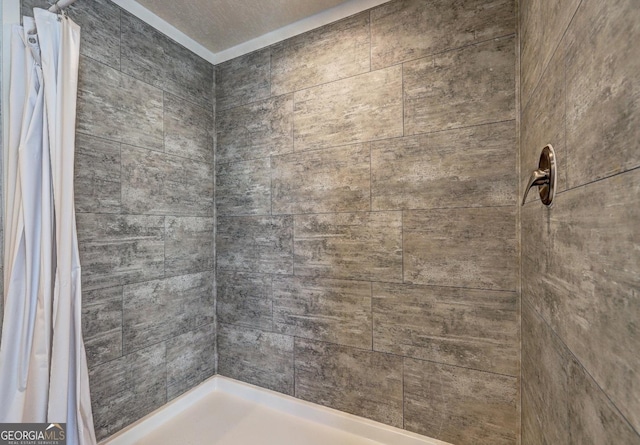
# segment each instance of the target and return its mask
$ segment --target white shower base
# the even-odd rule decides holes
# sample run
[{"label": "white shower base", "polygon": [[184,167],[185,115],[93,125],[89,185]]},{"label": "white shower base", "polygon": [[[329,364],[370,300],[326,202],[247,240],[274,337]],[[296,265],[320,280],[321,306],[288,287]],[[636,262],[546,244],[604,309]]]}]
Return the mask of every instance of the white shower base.
[{"label": "white shower base", "polygon": [[444,442],[432,439],[366,419],[314,404],[220,376],[214,376],[195,388],[101,443],[107,445],[296,445],[450,445]]}]

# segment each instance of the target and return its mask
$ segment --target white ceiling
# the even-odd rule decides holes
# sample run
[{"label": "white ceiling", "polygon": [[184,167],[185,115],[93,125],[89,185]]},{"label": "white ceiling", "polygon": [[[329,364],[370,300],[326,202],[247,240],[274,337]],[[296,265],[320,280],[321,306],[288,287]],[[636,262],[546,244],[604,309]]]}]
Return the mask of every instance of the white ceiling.
[{"label": "white ceiling", "polygon": [[165,0],[136,0],[142,5],[192,38],[214,53],[227,49],[267,33],[345,2],[345,0],[195,0],[187,1]]},{"label": "white ceiling", "polygon": [[118,4],[211,62],[218,63],[334,21],[386,2],[387,0],[188,0],[113,0]]}]

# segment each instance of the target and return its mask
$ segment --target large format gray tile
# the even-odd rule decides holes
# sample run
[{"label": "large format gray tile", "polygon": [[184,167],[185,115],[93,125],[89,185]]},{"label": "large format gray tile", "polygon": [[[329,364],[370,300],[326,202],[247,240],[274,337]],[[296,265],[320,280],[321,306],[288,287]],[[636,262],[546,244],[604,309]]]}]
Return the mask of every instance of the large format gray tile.
[{"label": "large format gray tile", "polygon": [[194,102],[210,110],[213,102],[213,65],[177,43],[148,24],[127,12],[121,12],[122,26],[121,61],[122,71],[147,83],[155,86],[163,90]]},{"label": "large format gray tile", "polygon": [[515,376],[519,373],[518,302],[516,293],[466,289],[450,287],[433,287],[410,285],[373,283],[373,344],[374,350],[442,363]]},{"label": "large format gray tile", "polygon": [[514,0],[469,0],[453,2],[445,0],[426,1],[416,0],[402,0],[389,2],[371,10],[371,38],[372,68],[377,69],[398,63],[431,55],[448,49],[452,49],[490,39],[515,33],[516,24],[515,4]]},{"label": "large format gray tile", "polygon": [[124,286],[123,297],[123,347],[125,353],[137,350],[158,342],[194,329],[202,325],[212,323],[214,319],[214,305],[213,272],[203,272],[189,275],[185,275],[128,285]]},{"label": "large format gray tile", "polygon": [[135,213],[190,216],[213,216],[213,197],[214,193],[213,172],[213,165],[209,163],[196,161],[179,157],[123,145],[121,154],[122,164],[122,203],[124,211],[128,213]]},{"label": "large format gray tile", "polygon": [[528,304],[523,304],[523,371],[522,375],[523,411],[523,443],[622,444],[640,444],[640,438],[627,421],[564,345]]},{"label": "large format gray tile", "polygon": [[534,89],[538,83],[553,54],[568,26],[581,0],[568,0],[564,1],[552,0],[542,0],[533,2],[523,2],[519,4],[520,25],[521,81],[521,101],[523,109],[534,95]]},{"label": "large format gray tile", "polygon": [[514,205],[516,200],[516,142],[515,121],[507,122],[388,140],[373,142],[371,152],[372,210],[416,209]]},{"label": "large format gray tile", "polygon": [[512,445],[517,443],[518,410],[517,405],[517,378],[468,369],[405,358],[404,363],[404,425],[405,429],[459,445]]},{"label": "large format gray tile", "polygon": [[582,444],[613,444],[636,445],[640,443],[640,436],[612,403],[579,363],[573,360],[568,367],[569,377],[568,417],[570,420],[569,443]]},{"label": "large format gray tile", "polygon": [[557,339],[526,301],[522,303],[522,373],[521,377],[522,385],[522,438],[524,444],[554,444],[569,443],[569,422],[567,406],[568,384],[567,380],[568,366],[568,351],[562,347]]},{"label": "large format gray tile", "polygon": [[640,289],[640,250],[632,246],[640,245],[640,233],[637,229],[637,222],[640,218],[640,169],[625,173],[559,194],[551,210],[543,209],[541,203],[532,204],[526,218],[538,222],[540,230],[526,232],[523,218],[522,284],[523,294],[557,333],[634,427],[640,430],[640,382],[634,377],[640,366],[640,357],[637,353],[637,345],[640,341],[640,333],[635,327],[640,315],[640,306],[637,296]]},{"label": "large format gray tile", "polygon": [[163,150],[162,91],[159,89],[126,75],[117,70],[86,57],[80,57],[77,108],[77,130],[82,133],[132,145],[158,150]]},{"label": "large format gray tile", "polygon": [[402,281],[402,228],[400,212],[350,213],[307,215],[295,215],[294,251],[295,255],[295,274],[320,277],[346,278],[360,280]]},{"label": "large format gray tile", "polygon": [[88,365],[91,368],[101,363],[120,357],[122,353],[122,286],[117,286],[112,288],[84,291],[82,298],[82,330]]},{"label": "large format gray tile", "polygon": [[89,375],[92,399],[92,408],[96,435],[98,440],[105,438],[153,411],[166,403],[166,367],[165,356],[166,350],[164,342],[155,345],[98,366],[90,370]]},{"label": "large format gray tile", "polygon": [[165,251],[165,275],[175,275],[213,269],[214,265],[214,218],[166,216],[165,221],[166,228]]},{"label": "large format gray tile", "polygon": [[216,162],[227,162],[260,158],[275,154],[281,154],[293,152],[293,95],[289,94],[260,101],[228,110],[216,112]]},{"label": "large format gray tile", "polygon": [[192,388],[211,376],[215,374],[215,345],[216,341],[215,330],[215,324],[206,324],[197,329],[167,340],[166,351],[167,381],[167,399],[170,400]]},{"label": "large format gray tile", "polygon": [[206,162],[212,162],[214,157],[213,139],[214,135],[214,122],[212,108],[206,109],[171,94],[165,92],[164,97],[164,147],[166,153]]},{"label": "large format gray tile", "polygon": [[492,208],[437,209],[420,211],[405,211],[403,216],[404,278],[408,283],[503,290],[515,290],[517,257],[516,252],[516,207],[497,207]]},{"label": "large format gray tile", "polygon": [[221,269],[229,269],[248,272],[272,273],[289,274],[293,273],[293,216],[270,217],[265,215],[256,217],[219,217],[217,221],[216,241],[217,267]]},{"label": "large format gray tile", "polygon": [[293,337],[222,324],[218,324],[218,374],[230,377],[289,395],[294,395],[294,341]]},{"label": "large format gray tile", "polygon": [[350,211],[370,211],[370,152],[368,143],[357,145],[310,151],[271,157],[271,176],[273,213],[316,213]]},{"label": "large format gray tile", "polygon": [[216,164],[216,215],[228,215],[271,214],[271,191],[270,158],[256,159],[242,162],[220,163]]},{"label": "large format gray tile", "polygon": [[[538,168],[539,159],[542,148],[548,144],[552,144],[556,156],[557,168],[556,191],[564,191],[567,187],[567,154],[565,136],[565,82],[564,55],[563,46],[561,46],[552,58],[534,95],[522,112],[521,125],[520,164],[521,171],[520,186],[520,193],[523,194],[531,173]],[[527,196],[527,202],[540,199],[535,186]]]},{"label": "large format gray tile", "polygon": [[164,274],[164,217],[138,215],[134,216],[106,214],[88,214],[78,213],[76,217],[79,248],[82,267],[82,290],[110,287],[157,278]]},{"label": "large format gray tile", "polygon": [[275,276],[273,280],[273,316],[274,330],[281,333],[314,340],[324,341],[366,349],[370,349],[372,344],[371,283],[362,281],[339,280],[303,277]]},{"label": "large format gray tile", "polygon": [[218,111],[224,110],[270,97],[270,70],[271,48],[265,48],[220,64],[216,66],[216,86],[216,107]]},{"label": "large format gray tile", "polygon": [[273,326],[272,319],[272,276],[267,274],[258,274],[219,270],[216,274],[217,293],[216,297],[217,321],[224,324],[230,324],[271,331]]},{"label": "large format gray tile", "polygon": [[640,166],[640,83],[636,80],[640,70],[640,45],[635,44],[640,38],[640,9],[636,0],[621,0],[602,2],[595,0],[583,0],[566,34],[566,64],[568,179],[569,187],[574,187]]},{"label": "large format gray tile", "polygon": [[404,134],[409,135],[515,119],[515,44],[514,37],[494,40],[403,64],[404,96]]},{"label": "large format gray tile", "polygon": [[402,66],[394,66],[386,69],[368,73],[299,91],[294,94],[294,142],[296,151],[342,145],[400,136],[403,132],[402,75]]},{"label": "large format gray tile", "polygon": [[402,427],[403,419],[402,401],[403,397],[402,384],[402,358],[397,356],[296,338],[295,343],[295,395],[299,398],[398,427]]},{"label": "large format gray tile", "polygon": [[[80,54],[106,64],[116,69],[120,69],[120,35],[121,31],[120,14],[120,8],[114,3],[108,0],[93,0],[89,2],[77,2],[67,7],[66,12],[71,19],[81,27],[81,37]],[[21,9],[22,15],[33,16],[33,7],[46,9],[49,5],[40,0],[21,0],[22,7]]]},{"label": "large format gray tile", "polygon": [[120,144],[106,140],[78,133],[76,137],[74,190],[75,195],[76,212],[120,213],[121,209],[120,158]]},{"label": "large format gray tile", "polygon": [[370,71],[370,53],[369,12],[364,12],[286,40],[271,47],[271,94],[276,95],[299,90]]}]

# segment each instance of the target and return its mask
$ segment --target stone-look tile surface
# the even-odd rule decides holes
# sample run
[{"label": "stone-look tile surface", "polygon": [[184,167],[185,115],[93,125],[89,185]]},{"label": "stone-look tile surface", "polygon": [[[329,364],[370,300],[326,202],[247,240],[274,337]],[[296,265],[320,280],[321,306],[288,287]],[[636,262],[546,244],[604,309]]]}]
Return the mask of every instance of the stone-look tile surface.
[{"label": "stone-look tile surface", "polygon": [[171,400],[215,374],[215,324],[207,324],[195,330],[167,340],[166,349],[167,385],[167,399]]},{"label": "stone-look tile surface", "polygon": [[233,59],[216,66],[216,83],[215,87],[216,95],[216,110],[221,111],[270,97],[270,80],[271,48],[266,48]]},{"label": "stone-look tile surface", "polygon": [[214,293],[213,284],[214,280],[212,271],[174,277],[123,286],[123,344],[124,352],[128,353],[145,347],[149,345],[184,333],[202,325],[212,323],[214,319]]},{"label": "stone-look tile surface", "polygon": [[76,137],[75,166],[74,190],[75,194],[75,204],[77,212],[115,213],[120,213],[121,209],[120,160],[120,144],[110,141],[78,133]]},{"label": "stone-look tile surface", "polygon": [[165,275],[175,275],[213,269],[214,265],[214,218],[166,216],[165,221],[166,230],[165,247]]},{"label": "stone-look tile surface", "polygon": [[95,431],[98,441],[105,438],[146,415],[166,403],[166,367],[165,356],[166,350],[164,342],[155,345],[98,366],[90,370],[89,375]]},{"label": "stone-look tile surface", "polygon": [[82,330],[88,365],[90,369],[101,363],[120,357],[122,353],[122,293],[123,289],[120,285],[112,288],[84,291],[82,298]]},{"label": "stone-look tile surface", "polygon": [[165,92],[164,97],[164,145],[166,153],[201,161],[213,162],[213,150],[214,122],[211,108],[206,109],[171,94]]},{"label": "stone-look tile surface", "polygon": [[[81,27],[81,37],[80,54],[106,64],[116,69],[120,69],[120,7],[108,0],[93,0],[89,2],[77,2],[69,6],[65,10],[69,17]],[[21,9],[22,15],[33,17],[33,8],[48,8],[48,4],[38,0],[21,0],[22,7]]]},{"label": "stone-look tile surface", "polygon": [[518,301],[515,293],[440,287],[373,283],[373,344],[374,350],[442,363],[515,376],[519,374],[518,313]]},{"label": "stone-look tile surface", "polygon": [[274,330],[281,333],[314,340],[318,340],[366,349],[372,349],[371,283],[359,281],[324,279],[305,277],[290,277],[276,276],[273,280],[273,316]]},{"label": "stone-look tile surface", "polygon": [[515,17],[515,2],[511,0],[469,0],[453,2],[440,0],[426,2],[418,0],[402,0],[389,2],[377,8],[371,10],[371,40],[372,68],[377,69],[398,63],[423,57],[447,50],[515,33],[516,28]]},{"label": "stone-look tile surface", "polygon": [[114,141],[157,150],[163,150],[163,133],[162,104],[163,94],[161,90],[82,55],[79,65],[79,77],[77,107],[77,131]]},{"label": "stone-look tile surface", "polygon": [[293,151],[293,95],[289,94],[264,100],[225,111],[217,111],[216,118],[216,156],[217,162],[227,162],[260,158],[275,154],[285,154]]},{"label": "stone-look tile surface", "polygon": [[217,222],[216,240],[217,268],[251,272],[293,274],[293,216],[270,217],[265,215],[255,217],[218,217]]},{"label": "stone-look tile surface", "polygon": [[294,395],[294,341],[293,337],[244,328],[240,328],[223,324],[218,324],[218,348],[219,354],[218,373],[222,375],[290,395]]},{"label": "stone-look tile surface", "polygon": [[267,274],[257,274],[218,270],[216,275],[217,293],[216,303],[217,311],[217,319],[219,323],[250,327],[267,331],[271,331],[273,326],[272,319],[272,276]]},{"label": "stone-look tile surface", "polygon": [[590,0],[582,2],[566,34],[567,136],[569,187],[573,187],[640,166],[640,83],[636,80],[640,70],[640,45],[635,44],[640,37],[640,8],[635,0],[620,0],[605,2]]},{"label": "stone-look tile surface", "polygon": [[158,278],[164,274],[164,217],[139,215],[133,216],[105,214],[86,214],[80,213],[76,216],[80,257],[82,268],[82,291],[109,287]]},{"label": "stone-look tile surface", "polygon": [[213,65],[183,47],[141,20],[127,12],[123,11],[121,15],[122,22],[121,67],[123,72],[170,93],[174,94],[210,109],[213,102]]},{"label": "stone-look tile surface", "polygon": [[635,444],[640,443],[640,437],[565,346],[528,304],[523,304],[523,443],[544,443]]},{"label": "stone-look tile surface", "polygon": [[516,243],[515,208],[507,207],[494,208],[439,209],[420,211],[405,211],[403,216],[404,278],[408,283],[504,290],[516,290],[516,268],[517,264]]},{"label": "stone-look tile surface", "polygon": [[371,180],[372,210],[416,209],[515,205],[516,159],[516,142],[515,121],[500,123],[381,141],[371,142]]},{"label": "stone-look tile surface", "polygon": [[271,47],[271,94],[278,95],[349,77],[370,71],[370,52],[369,13],[365,12],[286,40]]},{"label": "stone-look tile surface", "polygon": [[349,211],[370,211],[370,153],[369,144],[360,144],[351,146],[339,147],[271,157],[271,174],[273,213],[319,213]]},{"label": "stone-look tile surface", "polygon": [[522,309],[522,438],[523,444],[552,444],[569,443],[569,421],[567,407],[568,384],[567,377],[568,352],[560,344],[556,338],[527,302],[523,302]]},{"label": "stone-look tile surface", "polygon": [[130,213],[159,214],[163,215],[168,214],[188,216],[213,216],[213,197],[214,193],[213,172],[213,164],[196,161],[179,157],[123,145],[121,154],[122,164],[122,205],[125,212]]},{"label": "stone-look tile surface", "polygon": [[[637,222],[640,218],[640,170],[636,170],[559,194],[552,210],[541,209],[541,204],[532,204],[531,217],[523,215],[523,223],[526,218],[539,221],[540,229],[530,233],[523,227],[523,250],[522,254],[523,294],[558,334],[610,398],[636,429],[640,429],[640,390],[636,372],[640,367],[640,357],[637,352],[640,334],[635,327],[640,316],[640,306],[637,296],[640,290],[639,279],[640,250],[631,247],[640,245],[640,233],[637,229]],[[543,280],[535,278],[543,275]]]},{"label": "stone-look tile surface", "polygon": [[515,44],[514,37],[499,39],[403,64],[404,94],[404,134],[409,135],[515,119]]},{"label": "stone-look tile surface", "polygon": [[518,420],[517,397],[517,378],[474,370],[405,358],[404,363],[404,428],[434,438],[461,445],[511,445],[517,443],[516,435]]},{"label": "stone-look tile surface", "polygon": [[[564,191],[567,187],[567,154],[565,136],[565,84],[564,55],[563,46],[560,46],[551,60],[534,95],[522,113],[520,160],[521,175],[520,182],[521,195],[523,195],[531,173],[538,168],[539,159],[542,148],[548,144],[552,145],[556,154],[557,170],[556,186],[558,191]],[[536,186],[528,193],[527,202],[539,201],[539,194]]]},{"label": "stone-look tile surface", "polygon": [[402,427],[403,417],[402,358],[397,356],[351,348],[328,343],[318,342],[296,338],[295,343],[295,395],[299,398],[398,427]]},{"label": "stone-look tile surface", "polygon": [[400,212],[350,213],[310,215],[296,215],[294,235],[295,269],[296,275],[355,279],[359,280],[402,281],[402,228]]},{"label": "stone-look tile surface", "polygon": [[402,97],[402,66],[395,66],[385,69],[360,75],[299,91],[294,94],[294,142],[296,151],[356,143],[399,136],[403,134],[402,116],[403,112]]},{"label": "stone-look tile surface", "polygon": [[574,360],[570,363],[568,379],[570,394],[568,400],[568,414],[570,429],[568,443],[583,444],[591,443],[596,444],[613,444],[636,445],[640,443],[640,436],[620,413],[598,386],[585,371],[582,366]]},{"label": "stone-look tile surface", "polygon": [[520,24],[521,82],[521,101],[523,110],[531,98],[535,96],[534,90],[559,43],[581,0],[568,0],[564,1],[550,0],[543,0],[534,2],[524,2],[519,5]]},{"label": "stone-look tile surface", "polygon": [[271,214],[271,191],[270,158],[264,158],[240,162],[220,163],[216,164],[216,215],[228,215]]}]

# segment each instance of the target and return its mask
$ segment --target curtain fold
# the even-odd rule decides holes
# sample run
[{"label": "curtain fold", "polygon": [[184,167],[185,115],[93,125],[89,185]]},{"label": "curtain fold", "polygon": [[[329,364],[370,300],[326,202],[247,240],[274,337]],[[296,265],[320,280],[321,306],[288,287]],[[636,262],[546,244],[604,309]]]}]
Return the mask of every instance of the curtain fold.
[{"label": "curtain fold", "polygon": [[14,27],[12,37],[10,119],[5,208],[5,309],[0,359],[0,422],[51,422],[67,424],[67,444],[96,444],[91,409],[87,365],[81,330],[81,274],[76,231],[73,182],[74,172],[76,102],[78,73],[80,28],[70,19],[36,8],[33,19],[24,17],[23,27]]}]

